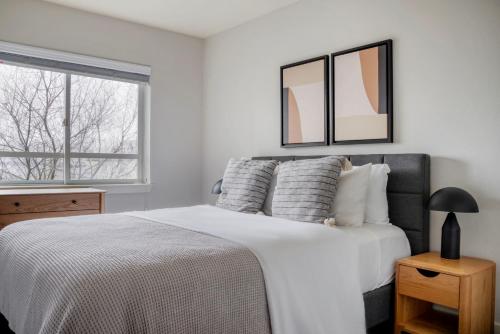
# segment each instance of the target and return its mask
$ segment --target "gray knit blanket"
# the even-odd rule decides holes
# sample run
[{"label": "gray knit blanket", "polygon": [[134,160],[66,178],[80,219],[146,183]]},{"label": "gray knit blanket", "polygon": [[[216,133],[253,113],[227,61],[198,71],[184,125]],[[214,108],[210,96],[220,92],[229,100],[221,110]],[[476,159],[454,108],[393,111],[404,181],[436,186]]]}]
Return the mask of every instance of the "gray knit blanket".
[{"label": "gray knit blanket", "polygon": [[101,215],[66,218],[56,218],[16,223],[0,231],[0,311],[7,319],[11,328],[16,334],[99,333],[270,333],[270,326],[263,275],[258,261],[251,251],[230,241],[177,227],[125,215]]}]

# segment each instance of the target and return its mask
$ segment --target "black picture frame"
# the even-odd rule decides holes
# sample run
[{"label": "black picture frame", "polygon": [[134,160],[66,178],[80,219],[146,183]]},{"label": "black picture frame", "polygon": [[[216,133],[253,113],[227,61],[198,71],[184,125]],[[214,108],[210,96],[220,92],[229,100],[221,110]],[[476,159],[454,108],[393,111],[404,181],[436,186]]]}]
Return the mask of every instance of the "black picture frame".
[{"label": "black picture frame", "polygon": [[[331,54],[331,82],[332,80],[331,88],[332,104],[331,127],[331,136],[330,141],[332,145],[337,144],[358,144],[381,143],[393,143],[393,66],[392,39],[389,39],[369,44],[337,52]],[[386,60],[385,67],[386,83],[387,119],[387,137],[379,139],[344,140],[336,140],[335,137],[335,57],[375,47],[379,47],[384,45],[386,48]]]},{"label": "black picture frame", "polygon": [[[289,64],[280,67],[280,91],[281,117],[280,121],[281,125],[280,130],[280,146],[284,148],[319,146],[325,146],[329,145],[330,138],[329,127],[330,129],[329,94],[329,55],[320,56]],[[324,141],[318,142],[296,143],[285,143],[284,132],[285,123],[284,114],[283,71],[286,69],[302,65],[313,62],[319,61],[320,60],[324,60],[324,131]]]}]

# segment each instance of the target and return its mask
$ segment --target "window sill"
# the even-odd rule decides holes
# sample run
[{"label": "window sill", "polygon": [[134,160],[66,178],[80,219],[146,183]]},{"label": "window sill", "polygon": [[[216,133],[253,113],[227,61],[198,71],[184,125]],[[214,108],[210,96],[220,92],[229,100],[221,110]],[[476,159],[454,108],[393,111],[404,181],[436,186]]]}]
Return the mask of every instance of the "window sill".
[{"label": "window sill", "polygon": [[147,193],[151,192],[152,186],[151,184],[146,184],[143,183],[139,184],[107,184],[69,185],[32,185],[12,185],[0,186],[0,190],[5,189],[38,189],[77,188],[86,188],[90,187],[98,189],[105,190],[107,194],[124,194],[143,193]]},{"label": "window sill", "polygon": [[90,186],[94,188],[105,190],[107,194],[122,194],[143,193],[147,193],[151,192],[152,186],[150,183],[146,184],[140,183],[142,184],[95,184]]}]

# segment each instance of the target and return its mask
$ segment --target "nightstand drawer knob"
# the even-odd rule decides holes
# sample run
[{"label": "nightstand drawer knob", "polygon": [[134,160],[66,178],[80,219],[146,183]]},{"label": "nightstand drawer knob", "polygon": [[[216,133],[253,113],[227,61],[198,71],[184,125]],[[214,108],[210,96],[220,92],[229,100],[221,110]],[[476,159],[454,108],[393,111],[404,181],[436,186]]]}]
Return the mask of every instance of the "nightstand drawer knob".
[{"label": "nightstand drawer knob", "polygon": [[14,205],[14,206],[19,207],[20,205],[20,203],[19,202],[15,202]]},{"label": "nightstand drawer knob", "polygon": [[76,204],[75,205],[77,204],[77,200],[72,200],[72,204]]},{"label": "nightstand drawer knob", "polygon": [[417,268],[417,271],[422,275],[430,278],[438,276],[441,273],[433,271],[429,270],[421,269]]}]

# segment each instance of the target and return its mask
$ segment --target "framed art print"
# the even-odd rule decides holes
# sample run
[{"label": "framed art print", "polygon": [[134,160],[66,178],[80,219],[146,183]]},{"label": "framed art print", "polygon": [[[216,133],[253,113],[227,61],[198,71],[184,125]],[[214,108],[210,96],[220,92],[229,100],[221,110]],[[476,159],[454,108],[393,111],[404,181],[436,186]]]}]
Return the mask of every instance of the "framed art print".
[{"label": "framed art print", "polygon": [[287,65],[281,67],[281,147],[288,147],[307,146],[320,145],[328,145],[329,135],[329,114],[328,95],[329,91],[328,78],[329,71],[328,56],[323,56]]},{"label": "framed art print", "polygon": [[392,119],[393,115],[392,90],[392,40],[386,40],[381,42],[371,44],[360,47],[338,52],[332,54],[332,108],[333,112],[332,123],[332,143],[341,144],[370,143],[393,143]]}]

